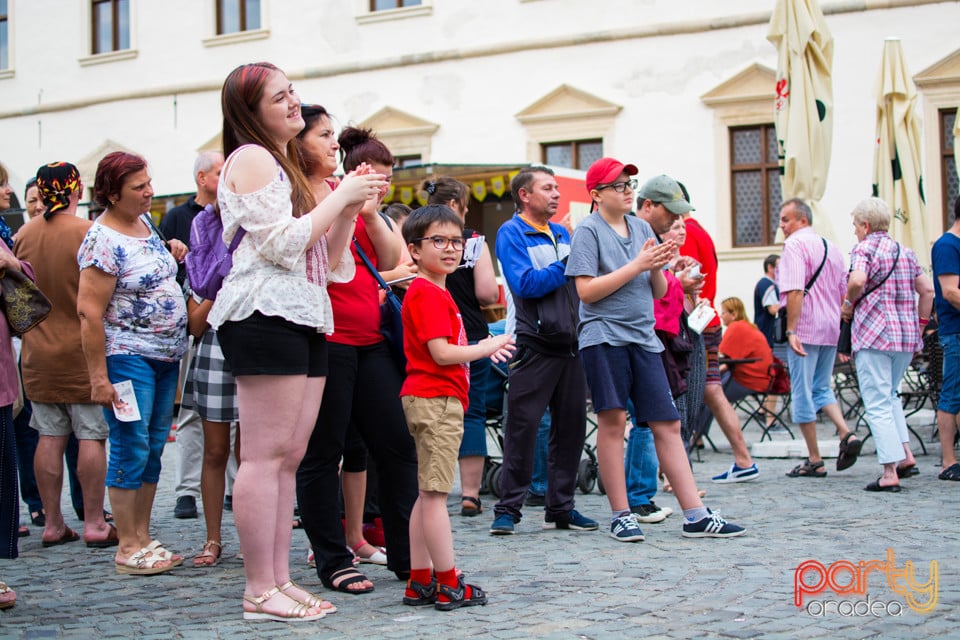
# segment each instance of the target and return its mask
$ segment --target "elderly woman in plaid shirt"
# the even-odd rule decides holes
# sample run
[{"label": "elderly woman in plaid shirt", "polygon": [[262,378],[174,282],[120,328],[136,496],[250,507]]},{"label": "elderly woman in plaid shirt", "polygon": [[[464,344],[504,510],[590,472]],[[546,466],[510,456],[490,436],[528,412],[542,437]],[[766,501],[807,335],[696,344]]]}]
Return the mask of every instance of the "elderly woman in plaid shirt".
[{"label": "elderly woman in plaid shirt", "polygon": [[911,475],[916,463],[909,447],[909,434],[897,390],[915,352],[922,348],[921,328],[928,323],[933,301],[933,283],[923,272],[913,251],[893,240],[888,233],[892,215],[889,206],[880,198],[867,198],[856,205],[851,214],[858,243],[852,250],[846,297],[842,304],[841,314],[844,319],[852,319],[852,345],[860,390],[868,424],[876,442],[877,455],[883,470],[882,476],[865,487],[867,491],[900,492],[899,479]]}]

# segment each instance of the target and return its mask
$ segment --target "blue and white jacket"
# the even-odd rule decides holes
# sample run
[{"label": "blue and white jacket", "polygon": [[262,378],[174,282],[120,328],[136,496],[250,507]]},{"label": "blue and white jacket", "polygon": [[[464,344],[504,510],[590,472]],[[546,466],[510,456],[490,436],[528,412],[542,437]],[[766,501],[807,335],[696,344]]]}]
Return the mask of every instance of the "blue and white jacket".
[{"label": "blue and white jacket", "polygon": [[518,346],[527,346],[535,351],[557,356],[576,357],[578,351],[577,332],[579,301],[574,281],[564,275],[566,260],[570,252],[570,237],[566,228],[554,223],[548,223],[553,236],[538,230],[525,222],[516,214],[501,226],[496,236],[496,254],[501,266],[503,276],[512,295],[516,313],[516,339]]}]

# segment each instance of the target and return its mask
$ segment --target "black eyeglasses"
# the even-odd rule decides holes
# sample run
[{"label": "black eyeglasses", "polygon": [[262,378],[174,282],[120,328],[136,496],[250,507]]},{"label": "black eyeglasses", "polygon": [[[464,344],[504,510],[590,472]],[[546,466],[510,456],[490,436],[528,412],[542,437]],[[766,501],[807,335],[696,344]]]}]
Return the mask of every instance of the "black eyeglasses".
[{"label": "black eyeglasses", "polygon": [[617,182],[596,187],[597,191],[609,188],[614,189],[618,193],[623,193],[628,187],[631,191],[635,191],[638,185],[637,180],[633,179],[623,182]]},{"label": "black eyeglasses", "polygon": [[430,240],[435,248],[436,249],[441,251],[452,245],[453,249],[456,251],[462,251],[464,247],[465,241],[462,237],[449,238],[441,236],[419,237],[413,241],[418,242],[425,240]]}]

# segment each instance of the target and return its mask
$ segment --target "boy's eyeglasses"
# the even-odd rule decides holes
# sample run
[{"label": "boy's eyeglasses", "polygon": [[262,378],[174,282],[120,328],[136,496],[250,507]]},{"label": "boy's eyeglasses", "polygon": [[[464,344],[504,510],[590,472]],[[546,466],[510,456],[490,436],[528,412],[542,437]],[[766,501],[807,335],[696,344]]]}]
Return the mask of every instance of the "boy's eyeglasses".
[{"label": "boy's eyeglasses", "polygon": [[628,188],[632,191],[636,190],[638,183],[636,179],[632,179],[624,182],[618,182],[607,185],[599,186],[596,188],[598,191],[603,189],[612,188],[618,193],[623,193]]},{"label": "boy's eyeglasses", "polygon": [[449,238],[441,236],[431,236],[429,237],[424,237],[416,238],[414,242],[419,242],[425,240],[430,240],[435,248],[436,249],[441,251],[446,249],[451,245],[455,251],[462,251],[464,248],[465,241],[462,237]]}]

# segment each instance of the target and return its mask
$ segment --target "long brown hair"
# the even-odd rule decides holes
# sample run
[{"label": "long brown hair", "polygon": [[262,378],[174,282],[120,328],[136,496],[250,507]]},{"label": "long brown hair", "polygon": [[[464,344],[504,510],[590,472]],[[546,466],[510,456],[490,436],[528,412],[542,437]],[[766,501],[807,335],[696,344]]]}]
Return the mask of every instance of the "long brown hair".
[{"label": "long brown hair", "polygon": [[239,147],[245,144],[255,144],[267,149],[280,165],[291,181],[293,214],[296,218],[313,209],[316,205],[310,186],[300,167],[299,150],[293,139],[286,144],[286,155],[266,133],[256,113],[258,104],[263,94],[264,85],[268,76],[274,71],[284,73],[272,63],[258,62],[239,66],[226,77],[221,94],[221,103],[223,115],[223,129],[222,134],[224,155],[228,156]]}]

